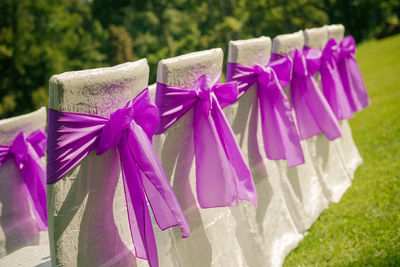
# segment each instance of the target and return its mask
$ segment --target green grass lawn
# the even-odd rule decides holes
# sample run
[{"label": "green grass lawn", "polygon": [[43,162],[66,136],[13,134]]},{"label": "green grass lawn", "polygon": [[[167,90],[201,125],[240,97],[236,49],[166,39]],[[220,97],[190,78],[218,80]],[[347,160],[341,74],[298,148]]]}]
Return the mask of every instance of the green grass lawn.
[{"label": "green grass lawn", "polygon": [[371,100],[371,106],[358,113],[350,122],[353,133],[353,137],[364,161],[363,165],[357,170],[353,183],[338,204],[332,204],[313,225],[308,234],[300,244],[286,259],[284,266],[400,266],[400,34],[380,41],[372,41],[359,45],[357,53],[357,57]]}]

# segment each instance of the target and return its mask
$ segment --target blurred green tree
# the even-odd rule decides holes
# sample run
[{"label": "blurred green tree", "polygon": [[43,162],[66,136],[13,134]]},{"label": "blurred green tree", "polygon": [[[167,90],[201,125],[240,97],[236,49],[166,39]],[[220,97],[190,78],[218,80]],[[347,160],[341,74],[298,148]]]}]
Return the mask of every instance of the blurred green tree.
[{"label": "blurred green tree", "polygon": [[2,12],[0,19],[0,118],[26,112],[47,102],[47,83],[51,75],[66,71],[111,65],[146,57],[150,66],[150,83],[155,82],[158,60],[200,50],[221,47],[226,51],[230,40],[245,39],[264,35],[272,37],[306,28],[316,27],[332,23],[343,23],[348,34],[352,34],[358,42],[378,36],[391,25],[399,27],[400,0],[394,0],[236,0],[208,0],[204,1],[184,0],[152,0],[146,1],[125,0],[1,0],[0,5]]},{"label": "blurred green tree", "polygon": [[47,103],[47,89],[47,83],[51,75],[65,71],[107,65],[107,56],[100,50],[107,39],[107,31],[103,30],[101,24],[92,17],[90,1],[77,0],[39,0],[35,1],[25,0],[2,0],[0,6],[2,13],[0,19],[0,73],[1,77],[0,88],[0,117],[6,117],[11,115],[24,113],[32,110],[40,105]]},{"label": "blurred green tree", "polygon": [[133,41],[131,37],[127,31],[126,31],[125,27],[121,26],[110,25],[108,28],[109,35],[108,46],[109,58],[109,62],[114,65],[130,61],[134,61],[138,59],[133,52]]},{"label": "blurred green tree", "polygon": [[367,39],[376,37],[384,28],[386,24],[393,20],[398,20],[399,13],[397,12],[400,5],[400,1],[392,0],[324,0],[324,8],[329,16],[330,23],[341,23],[345,25],[347,33],[353,35],[357,42]]}]

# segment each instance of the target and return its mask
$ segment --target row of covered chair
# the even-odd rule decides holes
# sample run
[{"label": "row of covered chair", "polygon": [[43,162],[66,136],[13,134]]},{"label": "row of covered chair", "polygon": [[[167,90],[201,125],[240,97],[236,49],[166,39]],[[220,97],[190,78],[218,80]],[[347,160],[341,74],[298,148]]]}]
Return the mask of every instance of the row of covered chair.
[{"label": "row of covered chair", "polygon": [[[158,65],[157,84],[148,86],[149,67],[145,59],[112,67],[62,73],[51,78],[47,133],[47,176],[30,183],[26,165],[45,166],[37,160],[43,149],[43,138],[37,137],[37,131],[45,128],[45,108],[27,115],[0,121],[1,142],[7,149],[0,170],[1,181],[0,196],[2,204],[0,250],[2,256],[17,251],[1,259],[0,263],[20,260],[11,256],[23,253],[27,262],[41,251],[50,251],[52,266],[280,266],[288,253],[296,247],[312,224],[330,203],[338,202],[351,183],[355,171],[362,161],[351,135],[348,119],[370,103],[354,57],[355,43],[351,37],[344,37],[343,25],[333,25],[277,36],[272,40],[268,37],[229,42],[226,83],[220,83],[224,53],[218,48],[161,60]],[[16,141],[19,133],[24,133],[21,143],[25,144],[24,156],[16,156]],[[47,179],[47,219],[39,195]],[[45,230],[48,222],[49,247],[39,237],[39,230]],[[28,164],[25,158],[32,158],[36,160]],[[42,264],[50,263],[44,256]],[[15,161],[7,160],[14,154]]]}]

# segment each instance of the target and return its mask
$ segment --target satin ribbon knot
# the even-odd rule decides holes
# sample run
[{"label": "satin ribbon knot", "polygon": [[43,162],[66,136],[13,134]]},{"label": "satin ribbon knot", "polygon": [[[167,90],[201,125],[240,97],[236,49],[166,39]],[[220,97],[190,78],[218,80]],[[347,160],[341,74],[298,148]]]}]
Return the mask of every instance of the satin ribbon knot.
[{"label": "satin ribbon knot", "polygon": [[21,131],[14,140],[12,145],[11,146],[10,151],[14,156],[14,158],[19,169],[23,168],[26,162],[28,155],[27,156],[28,150],[28,145],[23,133]]},{"label": "satin ribbon knot", "polygon": [[158,226],[163,230],[173,226],[180,226],[183,238],[189,236],[190,228],[171,186],[151,143],[151,138],[159,121],[158,109],[146,88],[134,99],[129,101],[125,107],[117,110],[111,114],[109,119],[100,116],[57,111],[49,109],[49,130],[48,153],[48,183],[53,183],[59,180],[93,150],[97,147],[97,155],[101,155],[110,149],[116,147],[119,153],[130,227],[132,239],[135,249],[136,257],[148,260],[150,267],[158,266],[157,249],[147,200],[151,207]]},{"label": "satin ribbon knot", "polygon": [[20,172],[27,190],[29,199],[32,204],[33,211],[40,231],[47,231],[47,210],[46,206],[45,171],[45,167],[40,158],[44,155],[46,140],[46,135],[43,130],[36,130],[27,137],[21,132],[17,135],[10,146],[0,146],[0,166],[12,158],[13,158],[17,167]]},{"label": "satin ribbon knot", "polygon": [[[148,138],[151,139],[151,135],[154,131],[156,125],[159,120],[158,112],[155,106],[151,106],[144,108],[133,104],[133,101],[129,101],[125,107],[117,110],[110,114],[110,117],[103,127],[100,137],[97,151],[97,155],[100,155],[104,153],[109,149],[116,146],[120,143],[122,137],[127,138],[130,132],[138,126],[136,122],[137,121],[145,122],[147,118],[151,124],[143,125],[145,124],[141,123],[140,127],[145,129],[145,132],[148,133]],[[147,109],[153,108],[152,112]]]},{"label": "satin ribbon knot", "polygon": [[356,44],[354,38],[353,38],[350,36],[345,36],[337,48],[337,62],[340,62],[344,60],[345,58],[350,57],[355,57],[356,49]]},{"label": "satin ribbon knot", "polygon": [[184,87],[170,86],[157,82],[156,103],[160,111],[161,122],[155,134],[160,134],[169,128],[190,109],[194,108],[193,127],[194,150],[196,165],[196,186],[197,196],[200,207],[206,208],[237,205],[239,199],[250,201],[253,205],[257,207],[257,196],[251,173],[244,160],[231,128],[222,110],[223,108],[237,100],[238,90],[236,82],[221,84],[219,82],[220,77],[214,78],[210,75],[204,74],[199,77],[192,86]]},{"label": "satin ribbon knot", "polygon": [[215,105],[220,105],[221,109],[232,103],[236,101],[238,94],[238,90],[236,82],[230,82],[222,84],[217,83],[213,81],[211,76],[204,74],[197,79],[194,85],[194,91],[198,97],[198,101],[202,108],[203,113],[206,117],[210,116],[211,112]]},{"label": "satin ribbon knot", "polygon": [[322,60],[325,61],[331,65],[334,62],[332,61],[336,62],[338,59],[339,55],[338,51],[339,47],[337,43],[334,38],[331,38],[327,43],[322,51]]},{"label": "satin ribbon knot", "polygon": [[293,72],[303,77],[307,77],[307,76],[311,75],[308,70],[306,57],[297,49],[292,53],[291,52],[291,56],[293,63]]},{"label": "satin ribbon knot", "polygon": [[254,72],[257,76],[264,75],[264,73],[267,77],[268,76],[270,68],[266,68],[263,66],[256,64],[253,66]]},{"label": "satin ribbon knot", "polygon": [[271,90],[271,87],[279,81],[274,70],[269,66],[264,66],[256,64],[253,67],[255,75],[256,73],[258,83],[260,84],[264,84],[267,85],[262,88],[266,90]]},{"label": "satin ribbon knot", "polygon": [[321,52],[321,62],[320,71],[324,70],[327,71],[331,71],[335,68],[337,56],[337,47],[338,47],[334,39],[332,37],[327,43],[323,50]]},{"label": "satin ribbon knot", "polygon": [[[241,93],[242,94],[255,84],[257,85],[257,97],[260,107],[262,131],[265,152],[268,158],[272,160],[287,159],[289,166],[296,166],[304,163],[304,159],[297,130],[294,122],[289,101],[282,88],[287,86],[290,83],[292,71],[292,61],[288,56],[267,64],[264,66],[256,64],[251,67],[233,63],[228,63],[227,80],[233,80],[238,82]],[[254,124],[256,128],[258,124]]]},{"label": "satin ribbon knot", "polygon": [[214,88],[212,84],[211,85],[210,77],[206,75],[202,75],[198,80],[196,80],[195,86],[196,90],[195,91],[201,102],[202,110],[204,115],[207,117],[209,116],[213,105],[213,98],[214,92],[213,94]]}]

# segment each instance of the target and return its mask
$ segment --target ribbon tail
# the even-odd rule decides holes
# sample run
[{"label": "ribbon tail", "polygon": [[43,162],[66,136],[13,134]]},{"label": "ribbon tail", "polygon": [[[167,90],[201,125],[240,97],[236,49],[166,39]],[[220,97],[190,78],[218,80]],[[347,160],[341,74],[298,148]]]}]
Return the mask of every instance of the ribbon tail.
[{"label": "ribbon tail", "polygon": [[259,90],[259,96],[263,138],[265,151],[268,158],[273,160],[286,159],[290,168],[304,163],[304,158],[297,130],[293,118],[289,101],[281,88],[280,88],[275,84],[273,88],[269,88],[265,90]]},{"label": "ribbon tail", "polygon": [[45,186],[46,180],[45,182],[46,172],[45,167],[43,163],[37,155],[33,147],[28,143],[28,149],[27,158],[21,171],[21,175],[23,179],[26,186],[35,216],[40,231],[47,231],[48,226],[47,221],[46,189]]},{"label": "ribbon tail", "polygon": [[262,133],[264,144],[264,149],[268,159],[275,160],[285,159],[285,153],[280,134],[280,129],[278,129],[277,116],[276,112],[273,107],[272,100],[273,96],[271,95],[268,96],[265,91],[269,88],[262,88],[259,84],[258,93],[258,97],[260,106]]},{"label": "ribbon tail", "polygon": [[196,184],[197,196],[200,207],[205,208],[232,206],[238,205],[237,198],[237,191],[234,179],[234,173],[225,152],[224,148],[221,143],[217,129],[214,121],[210,115],[205,115],[202,110],[201,103],[195,105],[194,118],[194,144],[196,167]]},{"label": "ribbon tail", "polygon": [[323,91],[325,97],[337,119],[340,120],[348,119],[354,117],[341,80],[336,63],[325,63],[326,65],[320,71],[321,75],[321,79]]},{"label": "ribbon tail", "polygon": [[299,135],[301,140],[307,139],[319,134],[321,131],[318,125],[314,119],[312,114],[305,99],[305,91],[307,91],[307,83],[306,78],[293,74],[293,78],[291,84],[291,88],[290,88],[292,104],[295,111],[296,118],[299,131]]},{"label": "ribbon tail", "polygon": [[125,195],[127,205],[128,217],[132,238],[135,249],[135,255],[139,258],[148,260],[150,267],[158,267],[158,260],[156,243],[151,220],[146,200],[143,189],[143,185],[141,181],[141,177],[140,170],[137,165],[130,152],[127,142],[127,136],[121,138],[121,141],[118,146],[120,157]]},{"label": "ribbon tail", "polygon": [[314,77],[306,76],[307,86],[307,91],[305,95],[305,99],[308,107],[313,117],[317,124],[328,140],[333,140],[341,136],[341,131],[340,126],[336,118],[329,105],[323,96],[315,81]]},{"label": "ribbon tail", "polygon": [[343,81],[348,98],[354,112],[359,111],[366,107],[370,105],[370,100],[357,62],[354,57],[345,58],[342,63],[342,67],[340,68]]},{"label": "ribbon tail", "polygon": [[146,134],[140,126],[132,122],[129,134],[129,145],[130,151],[134,151],[136,155],[132,155],[142,173],[142,182],[147,198],[152,209],[157,223],[161,230],[164,230],[174,226],[178,226],[181,228],[182,236],[187,238],[190,234],[190,227],[185,217],[178,200],[173,191],[169,181],[155,152],[151,143]]},{"label": "ribbon tail", "polygon": [[214,100],[214,107],[211,112],[213,120],[215,124],[217,130],[226,155],[230,163],[234,173],[234,177],[239,199],[244,200],[249,200],[256,208],[258,205],[257,195],[252,175],[244,159],[239,146],[236,140],[233,132],[217,100]]}]

